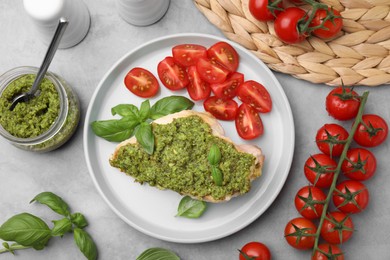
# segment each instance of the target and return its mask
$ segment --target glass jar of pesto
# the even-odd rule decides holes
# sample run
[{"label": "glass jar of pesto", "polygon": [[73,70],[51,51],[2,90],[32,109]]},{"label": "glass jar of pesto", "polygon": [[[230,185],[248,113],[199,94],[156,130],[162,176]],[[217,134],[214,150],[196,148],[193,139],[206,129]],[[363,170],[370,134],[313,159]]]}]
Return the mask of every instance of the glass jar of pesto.
[{"label": "glass jar of pesto", "polygon": [[0,78],[0,134],[14,145],[22,149],[37,152],[47,152],[56,149],[66,142],[74,133],[78,125],[80,118],[80,107],[77,95],[64,79],[53,73],[47,72],[45,78],[41,83],[35,97],[28,101],[18,103],[12,111],[9,108],[14,97],[30,89],[35,79],[38,69],[35,67],[18,67],[4,73]]}]

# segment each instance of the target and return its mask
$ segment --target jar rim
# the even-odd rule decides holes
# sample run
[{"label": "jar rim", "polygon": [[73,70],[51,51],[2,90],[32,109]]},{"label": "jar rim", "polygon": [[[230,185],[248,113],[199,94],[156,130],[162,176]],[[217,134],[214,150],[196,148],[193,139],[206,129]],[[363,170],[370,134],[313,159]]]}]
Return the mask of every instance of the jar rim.
[{"label": "jar rim", "polygon": [[[55,74],[47,70],[45,77],[51,81],[55,87],[58,93],[60,101],[60,109],[59,113],[57,117],[48,130],[37,136],[29,138],[22,138],[14,136],[4,129],[0,123],[0,134],[7,139],[12,142],[27,145],[34,145],[42,143],[51,138],[59,132],[66,120],[66,116],[68,113],[68,109],[67,94],[62,84]],[[37,74],[39,69],[39,68],[31,66],[20,66],[7,71],[0,76],[0,97],[4,90],[8,87],[10,83],[24,75],[33,74]]]}]

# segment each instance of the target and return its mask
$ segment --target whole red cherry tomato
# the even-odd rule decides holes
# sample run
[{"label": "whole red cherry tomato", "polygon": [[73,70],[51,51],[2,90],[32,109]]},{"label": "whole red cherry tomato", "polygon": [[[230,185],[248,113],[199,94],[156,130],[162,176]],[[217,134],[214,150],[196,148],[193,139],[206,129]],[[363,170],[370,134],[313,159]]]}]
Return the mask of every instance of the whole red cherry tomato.
[{"label": "whole red cherry tomato", "polygon": [[300,28],[300,24],[304,23],[307,19],[307,12],[297,7],[290,7],[287,8],[277,16],[274,25],[275,32],[278,37],[283,41],[291,44],[298,43],[304,40],[308,36],[307,32],[302,32]]},{"label": "whole red cherry tomato", "polygon": [[364,184],[358,181],[350,180],[346,180],[336,185],[336,190],[333,194],[333,202],[337,209],[345,213],[353,214],[354,213],[358,213],[364,210],[367,206],[369,202],[369,194],[368,190]]},{"label": "whole red cherry tomato", "polygon": [[323,154],[316,154],[311,156],[306,160],[304,168],[304,172],[307,179],[315,186],[321,188],[329,188],[332,183],[334,175],[334,171],[337,167],[337,163],[327,155]]},{"label": "whole red cherry tomato", "polygon": [[354,231],[354,225],[350,216],[345,213],[336,211],[337,212],[332,212],[328,213],[324,221],[320,232],[323,239],[332,244],[338,244],[343,243],[350,239]]},{"label": "whole red cherry tomato", "polygon": [[324,9],[317,9],[313,19],[310,24],[310,27],[318,27],[320,28],[314,30],[312,33],[317,36],[324,39],[329,39],[334,37],[341,31],[343,24],[342,18],[339,11],[336,10],[332,8],[328,8],[328,10]]},{"label": "whole red cherry tomato", "polygon": [[318,131],[316,135],[316,143],[320,151],[332,157],[335,156],[340,156],[344,148],[347,139],[349,135],[347,131],[341,126],[337,124],[326,124],[321,127]]},{"label": "whole red cherry tomato", "polygon": [[362,116],[362,120],[363,122],[359,124],[356,131],[354,135],[354,139],[359,145],[367,147],[373,147],[377,146],[381,144],[386,140],[388,133],[388,126],[384,119],[377,115],[371,114],[367,114]]},{"label": "whole red cherry tomato", "polygon": [[250,0],[249,3],[249,10],[252,15],[257,19],[260,21],[269,21],[274,20],[276,16],[280,13],[280,9],[284,8],[283,7],[283,3],[282,1],[272,0]]},{"label": "whole red cherry tomato", "polygon": [[312,256],[312,260],[330,260],[328,259],[337,260],[344,260],[344,255],[343,253],[337,245],[324,243],[325,244],[320,244],[318,247],[319,250],[316,250],[315,254]]},{"label": "whole red cherry tomato", "polygon": [[253,260],[271,260],[271,253],[267,246],[265,244],[258,242],[249,242],[242,247],[240,251],[239,259],[242,260],[252,259]]},{"label": "whole red cherry tomato", "polygon": [[295,197],[295,206],[299,213],[304,217],[308,219],[315,219],[320,217],[322,213],[326,196],[324,192],[320,189],[316,187],[312,186],[305,186],[298,191]]},{"label": "whole red cherry tomato", "polygon": [[315,240],[315,236],[311,236],[316,233],[317,229],[313,222],[305,218],[299,217],[301,218],[295,218],[288,222],[285,228],[284,234],[287,241],[289,245],[297,249],[303,249],[301,250],[309,249],[313,248]]},{"label": "whole red cherry tomato", "polygon": [[347,159],[343,161],[341,169],[345,176],[351,179],[359,181],[364,181],[370,179],[374,174],[376,170],[377,164],[376,158],[374,154],[370,151],[366,149],[362,148],[353,148],[348,150],[347,155]]},{"label": "whole red cherry tomato", "polygon": [[334,88],[327,96],[326,99],[326,109],[330,115],[336,119],[341,120],[347,120],[355,118],[358,112],[360,104],[360,98],[358,94],[350,88],[342,86]]}]

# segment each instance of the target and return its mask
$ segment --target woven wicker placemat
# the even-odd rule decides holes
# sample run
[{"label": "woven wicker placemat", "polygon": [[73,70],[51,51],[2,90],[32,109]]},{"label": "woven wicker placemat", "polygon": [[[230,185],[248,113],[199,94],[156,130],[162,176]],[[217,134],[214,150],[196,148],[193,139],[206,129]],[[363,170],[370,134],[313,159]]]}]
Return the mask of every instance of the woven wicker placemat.
[{"label": "woven wicker placemat", "polygon": [[[251,51],[269,67],[273,70],[291,75],[297,78],[316,83],[323,83],[329,85],[338,85],[342,82],[346,85],[353,85],[376,86],[390,83],[390,0],[324,0],[320,1],[340,11],[344,22],[343,30],[337,38],[329,41],[325,41],[313,36],[298,44],[288,45],[280,41],[274,32],[273,22],[259,22],[250,13],[248,7],[249,0],[193,0],[196,6],[210,22],[220,29],[227,38],[240,44]],[[284,3],[289,5],[288,0]]]}]

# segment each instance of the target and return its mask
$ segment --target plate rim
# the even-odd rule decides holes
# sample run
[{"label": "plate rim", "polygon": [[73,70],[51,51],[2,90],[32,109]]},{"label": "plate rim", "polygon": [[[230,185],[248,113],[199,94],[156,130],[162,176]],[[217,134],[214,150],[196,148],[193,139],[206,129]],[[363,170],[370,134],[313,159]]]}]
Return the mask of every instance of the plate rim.
[{"label": "plate rim", "polygon": [[[83,147],[85,159],[90,177],[91,177],[95,187],[98,191],[100,195],[110,208],[118,216],[127,224],[139,231],[149,236],[166,241],[180,243],[202,243],[217,240],[233,234],[239,231],[249,225],[263,214],[274,202],[277,197],[280,193],[287,179],[290,172],[294,154],[295,144],[295,127],[293,115],[290,103],[284,90],[274,74],[264,63],[248,50],[242,46],[228,39],[210,34],[200,33],[177,33],[175,34],[171,34],[150,40],[132,49],[126,53],[113,64],[103,76],[100,80],[89,102],[84,120],[83,133]],[[86,121],[91,117],[92,107],[104,83],[110,75],[123,61],[133,54],[146,47],[157,42],[177,38],[181,38],[190,37],[198,37],[211,39],[217,41],[224,41],[252,56],[257,59],[259,63],[263,65],[264,69],[267,70],[269,75],[276,84],[287,109],[287,118],[292,127],[289,138],[290,138],[290,145],[288,148],[289,153],[286,167],[286,171],[276,186],[272,195],[263,208],[239,225],[237,225],[227,231],[201,238],[179,239],[155,233],[142,227],[131,221],[114,206],[100,186],[93,171],[90,158],[87,147],[88,147],[89,122]]]}]

